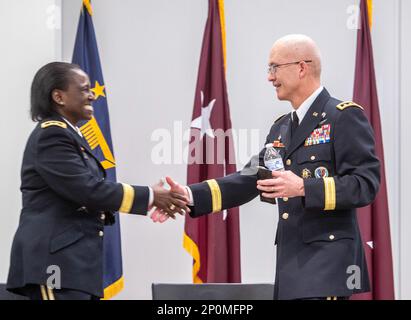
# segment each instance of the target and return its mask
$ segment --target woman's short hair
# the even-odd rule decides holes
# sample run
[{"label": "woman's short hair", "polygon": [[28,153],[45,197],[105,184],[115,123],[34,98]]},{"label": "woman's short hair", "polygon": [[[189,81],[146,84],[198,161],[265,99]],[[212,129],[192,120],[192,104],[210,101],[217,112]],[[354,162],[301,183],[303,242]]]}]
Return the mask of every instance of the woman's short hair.
[{"label": "woman's short hair", "polygon": [[35,75],[31,87],[31,105],[30,110],[32,121],[40,121],[56,113],[55,104],[52,98],[52,91],[56,89],[67,90],[70,83],[70,79],[72,76],[71,72],[74,70],[82,70],[79,66],[75,64],[63,62],[51,62],[39,69]]}]

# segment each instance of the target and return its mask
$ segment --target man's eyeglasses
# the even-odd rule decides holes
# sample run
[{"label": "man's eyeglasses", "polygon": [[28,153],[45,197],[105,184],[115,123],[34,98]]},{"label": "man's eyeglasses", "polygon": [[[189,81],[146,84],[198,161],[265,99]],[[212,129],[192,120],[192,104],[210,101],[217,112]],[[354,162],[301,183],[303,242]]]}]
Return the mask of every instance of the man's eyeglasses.
[{"label": "man's eyeglasses", "polygon": [[301,61],[293,62],[281,64],[272,64],[268,66],[268,68],[267,72],[272,75],[274,75],[279,67],[285,66],[298,64],[302,62],[309,63],[313,62],[311,61],[313,60],[303,60]]}]

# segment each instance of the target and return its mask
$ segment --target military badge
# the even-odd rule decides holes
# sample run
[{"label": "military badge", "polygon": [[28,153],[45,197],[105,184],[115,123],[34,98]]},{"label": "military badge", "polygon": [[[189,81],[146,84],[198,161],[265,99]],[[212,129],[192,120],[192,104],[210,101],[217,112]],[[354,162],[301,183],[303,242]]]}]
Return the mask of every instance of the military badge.
[{"label": "military badge", "polygon": [[304,146],[308,146],[326,143],[329,143],[330,141],[331,124],[324,124],[319,128],[315,129],[305,141]]},{"label": "military badge", "polygon": [[315,169],[314,173],[316,178],[321,178],[328,177],[329,174],[327,168],[323,167],[319,167]]},{"label": "military badge", "polygon": [[301,176],[304,180],[305,179],[311,178],[312,175],[310,170],[306,168],[305,167],[302,171]]}]

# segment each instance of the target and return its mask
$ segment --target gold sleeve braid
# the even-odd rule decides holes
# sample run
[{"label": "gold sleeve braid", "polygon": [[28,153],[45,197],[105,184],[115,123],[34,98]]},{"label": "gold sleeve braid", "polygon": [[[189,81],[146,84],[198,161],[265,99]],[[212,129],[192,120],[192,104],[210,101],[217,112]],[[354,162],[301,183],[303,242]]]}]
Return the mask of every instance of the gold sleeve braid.
[{"label": "gold sleeve braid", "polygon": [[124,213],[128,213],[131,211],[135,196],[135,192],[133,187],[130,185],[122,183],[123,189],[123,197],[121,205],[119,209],[119,211]]},{"label": "gold sleeve braid", "polygon": [[324,185],[325,201],[325,205],[324,210],[335,210],[336,206],[336,195],[335,182],[333,177],[327,177],[325,178],[324,179]]},{"label": "gold sleeve braid", "polygon": [[220,187],[215,179],[205,181],[207,182],[211,192],[212,200],[212,211],[213,213],[221,211],[222,207],[222,199]]}]

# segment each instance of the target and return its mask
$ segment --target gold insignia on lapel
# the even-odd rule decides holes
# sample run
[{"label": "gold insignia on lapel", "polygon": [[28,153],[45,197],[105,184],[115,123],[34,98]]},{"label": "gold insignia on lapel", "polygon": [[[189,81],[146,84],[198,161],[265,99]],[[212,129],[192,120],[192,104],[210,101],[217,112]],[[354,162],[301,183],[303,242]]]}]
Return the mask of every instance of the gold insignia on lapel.
[{"label": "gold insignia on lapel", "polygon": [[47,121],[41,124],[41,128],[44,128],[42,129],[52,126],[57,126],[65,129],[67,128],[67,124],[63,122],[59,121],[51,120],[53,121]]},{"label": "gold insignia on lapel", "polygon": [[317,117],[318,115],[317,111],[316,113],[315,111],[313,114],[314,117]]},{"label": "gold insignia on lapel", "polygon": [[351,101],[345,101],[347,102],[343,102],[337,105],[336,108],[342,111],[346,109],[347,108],[352,107],[356,107],[361,109],[363,110],[365,109],[361,106]]},{"label": "gold insignia on lapel", "polygon": [[312,175],[310,170],[306,168],[305,167],[302,171],[301,176],[304,180],[305,179],[311,178]]}]

